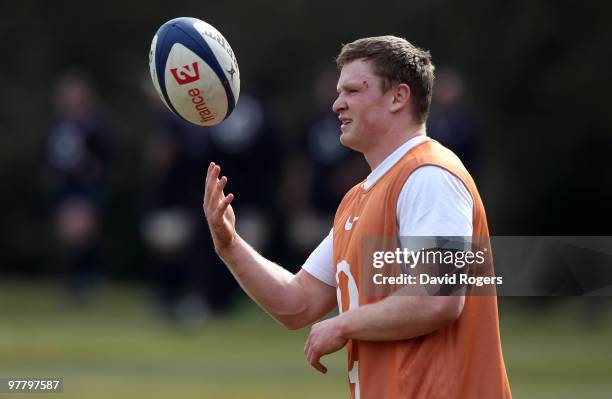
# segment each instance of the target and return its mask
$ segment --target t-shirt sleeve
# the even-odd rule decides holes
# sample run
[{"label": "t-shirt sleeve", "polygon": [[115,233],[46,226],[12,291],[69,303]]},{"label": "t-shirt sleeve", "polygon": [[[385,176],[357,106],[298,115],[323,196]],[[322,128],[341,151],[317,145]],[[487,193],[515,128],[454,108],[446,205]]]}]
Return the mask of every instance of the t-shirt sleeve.
[{"label": "t-shirt sleeve", "polygon": [[314,250],[307,259],[302,268],[304,270],[316,278],[333,287],[336,285],[335,280],[333,262],[333,228],[330,232]]},{"label": "t-shirt sleeve", "polygon": [[429,165],[418,168],[411,174],[405,183],[399,195],[397,206],[397,216],[399,235],[404,236],[434,237],[447,236],[454,236],[471,237],[473,230],[473,200],[468,190],[460,179],[445,169],[436,166]]}]

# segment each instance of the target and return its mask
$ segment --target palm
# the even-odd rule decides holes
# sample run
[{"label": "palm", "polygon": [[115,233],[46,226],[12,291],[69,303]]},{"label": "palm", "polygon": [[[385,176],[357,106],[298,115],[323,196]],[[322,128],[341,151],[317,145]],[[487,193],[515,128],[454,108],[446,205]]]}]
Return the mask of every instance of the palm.
[{"label": "palm", "polygon": [[235,232],[235,214],[231,205],[229,205],[225,211],[223,217],[223,228],[226,232],[227,236],[228,234],[227,240],[231,240]]},{"label": "palm", "polygon": [[225,247],[231,244],[235,236],[235,215],[232,207],[230,204],[233,199],[233,194],[224,195],[223,190],[227,181],[226,177],[219,178],[220,168],[212,162],[208,169],[205,186],[205,193],[203,201],[203,209],[208,222],[212,237],[217,248]]}]

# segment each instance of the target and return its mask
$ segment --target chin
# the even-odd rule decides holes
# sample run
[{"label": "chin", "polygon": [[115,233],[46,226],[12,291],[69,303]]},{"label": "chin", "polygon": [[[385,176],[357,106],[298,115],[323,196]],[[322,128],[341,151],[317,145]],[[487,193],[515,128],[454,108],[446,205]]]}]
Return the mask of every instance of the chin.
[{"label": "chin", "polygon": [[340,142],[342,145],[355,151],[360,151],[357,140],[353,139],[355,138],[350,135],[350,133],[342,133],[340,137]]},{"label": "chin", "polygon": [[340,138],[339,136],[340,142],[343,146],[350,147],[350,138],[347,133],[341,133]]}]

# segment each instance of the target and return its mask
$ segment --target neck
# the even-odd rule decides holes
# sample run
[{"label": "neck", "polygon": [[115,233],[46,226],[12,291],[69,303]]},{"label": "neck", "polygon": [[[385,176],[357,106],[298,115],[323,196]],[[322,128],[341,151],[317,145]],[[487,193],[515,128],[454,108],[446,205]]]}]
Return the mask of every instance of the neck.
[{"label": "neck", "polygon": [[379,139],[378,145],[377,145],[363,153],[366,160],[372,171],[373,170],[398,148],[412,138],[426,134],[426,129],[425,124],[417,124],[407,129],[403,129],[389,132]]}]

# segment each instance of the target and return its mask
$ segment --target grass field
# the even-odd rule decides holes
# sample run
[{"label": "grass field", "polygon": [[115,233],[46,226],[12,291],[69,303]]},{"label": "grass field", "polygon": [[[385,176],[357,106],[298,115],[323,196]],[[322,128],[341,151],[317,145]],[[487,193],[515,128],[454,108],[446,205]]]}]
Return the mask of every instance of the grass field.
[{"label": "grass field", "polygon": [[[4,281],[0,283],[0,312],[2,319],[0,330],[0,377],[27,376],[33,377],[54,376],[64,377],[64,393],[51,396],[65,398],[316,398],[347,398],[344,351],[323,359],[330,369],[327,375],[319,374],[307,364],[302,352],[307,329],[295,332],[286,331],[246,301],[227,317],[214,318],[201,328],[187,331],[173,328],[159,321],[150,303],[148,291],[141,287],[111,286],[101,291],[91,306],[83,307],[68,304],[61,290],[52,282]],[[580,321],[585,300],[573,300],[543,312],[527,312],[504,302],[501,311],[502,335],[509,376],[515,398],[612,398],[612,318],[609,313],[604,323],[597,328],[585,328]],[[0,394],[0,397],[41,398],[40,394]]]}]

